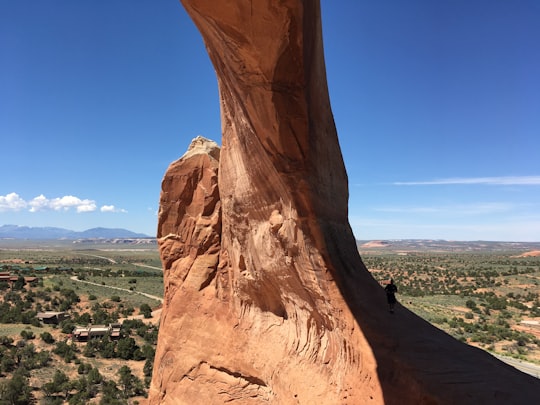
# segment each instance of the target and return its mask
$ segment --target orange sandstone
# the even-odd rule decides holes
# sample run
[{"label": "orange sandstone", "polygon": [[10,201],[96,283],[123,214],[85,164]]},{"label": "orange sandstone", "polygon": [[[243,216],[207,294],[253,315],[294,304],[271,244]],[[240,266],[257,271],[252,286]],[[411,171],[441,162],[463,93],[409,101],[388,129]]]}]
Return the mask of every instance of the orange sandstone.
[{"label": "orange sandstone", "polygon": [[389,404],[489,404],[524,404],[540,397],[540,383],[478,349],[462,344],[400,306],[394,315],[387,313],[384,293],[362,263],[348,220],[348,198],[347,179],[328,97],[323,54],[319,1],[313,0],[271,0],[244,1],[181,0],[203,36],[218,77],[222,116],[222,151],[205,139],[196,139],[185,156],[170,166],[163,181],[159,215],[158,240],[165,273],[165,298],[149,400],[150,404]]}]

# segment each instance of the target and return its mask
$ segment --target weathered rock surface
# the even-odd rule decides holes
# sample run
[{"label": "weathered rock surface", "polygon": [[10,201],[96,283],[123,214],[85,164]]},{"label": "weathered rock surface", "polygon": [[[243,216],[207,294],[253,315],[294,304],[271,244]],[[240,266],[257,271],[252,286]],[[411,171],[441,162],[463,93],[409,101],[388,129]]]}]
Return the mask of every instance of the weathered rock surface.
[{"label": "weathered rock surface", "polygon": [[165,298],[149,402],[153,404],[342,404],[527,403],[540,396],[540,381],[519,372],[483,352],[460,343],[400,306],[394,315],[387,313],[384,294],[362,263],[347,218],[347,178],[332,117],[326,83],[318,1],[286,0],[229,1],[181,0],[201,32],[218,76],[222,110],[223,146],[220,153],[206,141],[198,138],[185,156],[170,166],[163,181],[157,238],[165,271]]}]

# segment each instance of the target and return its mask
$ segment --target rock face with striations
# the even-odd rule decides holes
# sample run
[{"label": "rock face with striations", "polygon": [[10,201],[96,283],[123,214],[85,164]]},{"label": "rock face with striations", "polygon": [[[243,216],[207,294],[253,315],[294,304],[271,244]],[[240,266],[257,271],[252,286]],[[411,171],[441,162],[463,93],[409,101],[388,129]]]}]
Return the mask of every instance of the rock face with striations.
[{"label": "rock face with striations", "polygon": [[201,32],[218,76],[222,116],[222,149],[202,138],[195,139],[186,155],[170,166],[163,181],[159,215],[158,240],[164,269],[165,297],[149,400],[150,404],[346,404],[523,403],[540,395],[540,383],[535,379],[523,374],[479,350],[463,345],[400,306],[393,316],[386,311],[384,292],[362,264],[348,220],[347,180],[328,97],[323,54],[319,2],[314,0],[269,0],[245,1],[181,0]]}]

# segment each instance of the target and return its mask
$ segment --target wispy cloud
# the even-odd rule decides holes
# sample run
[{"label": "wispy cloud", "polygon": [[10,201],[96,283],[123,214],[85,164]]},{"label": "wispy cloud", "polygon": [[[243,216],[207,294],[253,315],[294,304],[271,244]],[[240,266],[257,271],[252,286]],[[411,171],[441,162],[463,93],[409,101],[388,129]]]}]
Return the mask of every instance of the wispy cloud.
[{"label": "wispy cloud", "polygon": [[505,176],[501,177],[486,177],[464,178],[452,178],[424,181],[396,182],[392,183],[395,185],[471,185],[503,185],[507,186],[526,185],[540,185],[540,176]]},{"label": "wispy cloud", "polygon": [[484,223],[465,221],[453,221],[449,222],[439,221],[426,223],[417,221],[414,217],[407,216],[397,219],[361,217],[352,218],[351,225],[358,239],[436,239],[459,240],[487,240],[510,241],[525,241],[536,242],[540,240],[540,217],[534,215],[529,217],[500,217],[496,220]]},{"label": "wispy cloud", "polygon": [[439,206],[426,206],[392,207],[378,207],[374,209],[375,211],[391,213],[424,214],[445,214],[449,213],[455,215],[476,215],[509,212],[517,208],[514,204],[491,202],[486,203],[464,204],[455,204]]},{"label": "wispy cloud", "polygon": [[[87,199],[83,199],[70,195],[50,199],[42,194],[32,199],[27,201],[20,197],[17,193],[13,192],[4,196],[0,196],[0,212],[12,212],[26,210],[33,213],[43,211],[59,211],[61,212],[74,210],[78,213],[93,212],[97,210],[97,203],[93,200]],[[112,205],[106,205],[101,208],[101,212],[126,212],[125,210],[116,208]]]}]

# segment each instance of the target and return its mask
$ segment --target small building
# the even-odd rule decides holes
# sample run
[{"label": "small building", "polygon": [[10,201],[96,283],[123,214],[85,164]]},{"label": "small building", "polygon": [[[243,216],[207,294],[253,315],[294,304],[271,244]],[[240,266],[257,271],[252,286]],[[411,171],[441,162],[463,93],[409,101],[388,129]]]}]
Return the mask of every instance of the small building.
[{"label": "small building", "polygon": [[114,323],[109,325],[110,327],[110,338],[114,340],[114,339],[118,339],[120,338],[121,324],[119,323]]},{"label": "small building", "polygon": [[42,322],[45,324],[58,324],[64,320],[69,318],[71,316],[65,312],[63,312],[45,311],[47,312],[38,312],[36,317]]},{"label": "small building", "polygon": [[526,326],[531,328],[540,329],[540,322],[536,320],[522,320],[520,323],[521,325]]},{"label": "small building", "polygon": [[33,286],[37,285],[39,280],[37,277],[27,276],[28,277],[24,277],[24,280],[28,285]]},{"label": "small building", "polygon": [[121,324],[115,324],[109,324],[109,326],[101,325],[94,325],[86,327],[82,327],[78,326],[73,330],[72,335],[72,339],[80,342],[84,342],[93,339],[98,338],[100,339],[108,335],[112,339],[120,339],[120,334]]}]

